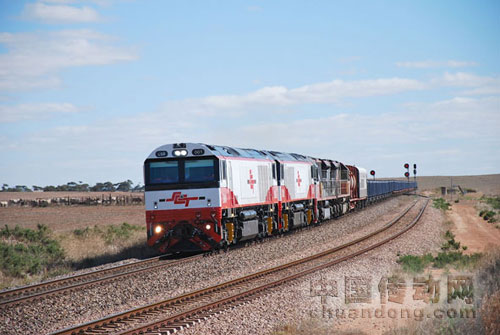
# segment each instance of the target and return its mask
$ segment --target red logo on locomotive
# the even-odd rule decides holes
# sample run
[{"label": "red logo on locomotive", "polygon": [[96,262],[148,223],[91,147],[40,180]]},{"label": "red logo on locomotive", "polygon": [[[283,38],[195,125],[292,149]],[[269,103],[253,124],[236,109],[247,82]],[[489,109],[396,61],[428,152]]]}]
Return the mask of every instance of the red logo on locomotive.
[{"label": "red logo on locomotive", "polygon": [[252,171],[250,168],[249,173],[250,179],[248,180],[247,181],[250,186],[250,188],[251,188],[253,192],[254,190],[254,185],[255,185],[257,181],[254,179],[253,178]]},{"label": "red logo on locomotive", "polygon": [[298,178],[295,180],[297,181],[299,188],[300,186],[301,181],[302,183],[302,179],[300,177],[300,173],[301,172],[297,171]]},{"label": "red logo on locomotive", "polygon": [[187,194],[181,195],[181,192],[175,192],[171,195],[173,196],[169,199],[166,199],[167,202],[173,201],[174,204],[185,204],[185,207],[188,207],[191,200],[199,200],[199,197],[187,197]]}]

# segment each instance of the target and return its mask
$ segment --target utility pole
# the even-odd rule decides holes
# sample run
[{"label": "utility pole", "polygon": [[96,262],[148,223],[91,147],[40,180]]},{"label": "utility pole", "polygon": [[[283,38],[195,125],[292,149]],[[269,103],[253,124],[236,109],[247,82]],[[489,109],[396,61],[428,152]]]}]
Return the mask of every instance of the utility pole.
[{"label": "utility pole", "polygon": [[452,176],[450,176],[450,190],[451,202],[453,202],[453,190],[454,192],[453,187]]}]

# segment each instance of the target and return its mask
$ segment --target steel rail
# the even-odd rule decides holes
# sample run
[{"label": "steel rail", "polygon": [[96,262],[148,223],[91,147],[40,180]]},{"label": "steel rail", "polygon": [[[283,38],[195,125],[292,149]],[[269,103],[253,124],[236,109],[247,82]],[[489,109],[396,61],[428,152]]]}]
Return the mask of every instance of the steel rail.
[{"label": "steel rail", "polygon": [[[132,309],[125,312],[115,314],[102,319],[58,331],[52,334],[83,334],[100,333],[108,331],[125,323],[129,320],[133,321],[146,315],[155,314],[163,310],[175,307],[187,301],[191,301],[238,285],[290,268],[297,265],[302,264],[324,257],[368,239],[386,230],[392,226],[397,222],[413,208],[418,201],[415,201],[399,215],[381,228],[363,237],[354,240],[350,242],[308,257],[239,278],[220,284],[192,292],[186,294],[153,304]],[[192,315],[192,311],[183,313],[183,315],[187,313]]]},{"label": "steel rail", "polygon": [[[173,265],[194,260],[203,256],[201,254],[168,262],[161,261],[162,256],[159,256],[131,263],[111,267],[68,277],[61,278],[32,285],[25,286],[1,292],[0,293],[0,310],[8,306],[52,295],[75,290],[86,286],[90,286],[115,280],[122,277],[140,273],[154,269]],[[135,267],[140,267],[137,269],[126,271],[126,270]]]}]

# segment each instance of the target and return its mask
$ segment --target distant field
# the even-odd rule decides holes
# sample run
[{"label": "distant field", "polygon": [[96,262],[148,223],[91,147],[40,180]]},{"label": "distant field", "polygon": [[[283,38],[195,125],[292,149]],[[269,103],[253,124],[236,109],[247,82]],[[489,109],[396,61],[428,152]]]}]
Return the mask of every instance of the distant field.
[{"label": "distant field", "polygon": [[97,225],[116,225],[125,222],[135,225],[145,226],[145,211],[144,206],[135,205],[131,206],[60,206],[43,208],[17,207],[0,208],[0,228],[7,224],[11,227],[18,225],[24,228],[36,228],[38,224],[44,224],[55,231],[69,231]]},{"label": "distant field", "polygon": [[124,192],[0,192],[0,201],[5,201],[13,199],[20,199],[33,200],[38,199],[63,198],[67,197],[74,198],[94,198],[109,197],[110,195],[115,197],[122,196],[141,196],[144,194],[142,192],[138,193]]},{"label": "distant field", "polygon": [[[469,188],[485,194],[493,195],[500,194],[500,174],[494,174],[490,175],[466,176],[455,176],[451,177],[454,185],[459,185],[463,188]],[[420,177],[417,177],[417,182],[420,190],[433,190],[442,186],[450,187],[450,176],[424,176]]]}]

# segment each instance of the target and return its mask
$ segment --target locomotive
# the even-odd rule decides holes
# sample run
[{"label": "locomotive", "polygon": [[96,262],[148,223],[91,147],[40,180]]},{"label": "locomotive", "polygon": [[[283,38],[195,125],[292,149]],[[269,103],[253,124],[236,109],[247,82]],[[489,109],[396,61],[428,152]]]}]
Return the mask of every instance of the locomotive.
[{"label": "locomotive", "polygon": [[416,188],[416,183],[411,182],[367,180],[367,173],[365,169],[328,159],[320,159],[300,154],[193,143],[175,143],[161,146],[154,150],[144,162],[145,200],[148,245],[164,253],[193,252],[224,248],[242,241],[258,239],[314,224],[337,217],[394,193],[405,192]]}]

